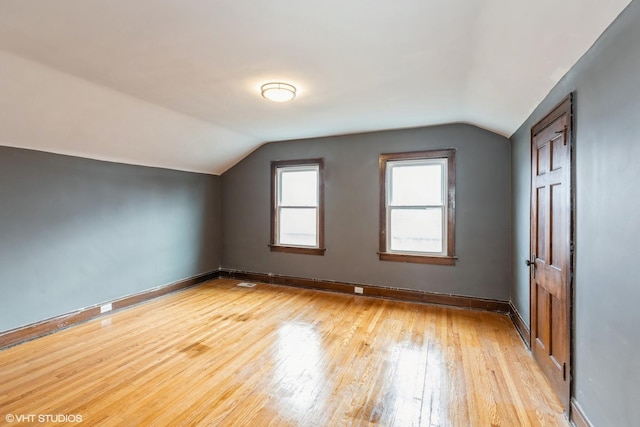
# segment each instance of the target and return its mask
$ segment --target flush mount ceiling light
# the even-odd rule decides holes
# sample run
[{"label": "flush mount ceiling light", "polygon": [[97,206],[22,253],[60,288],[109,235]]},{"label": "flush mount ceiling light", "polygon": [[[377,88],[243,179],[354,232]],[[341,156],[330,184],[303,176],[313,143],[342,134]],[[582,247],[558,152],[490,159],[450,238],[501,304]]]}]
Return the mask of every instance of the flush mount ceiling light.
[{"label": "flush mount ceiling light", "polygon": [[264,98],[276,102],[284,102],[292,100],[296,95],[296,88],[292,85],[286,83],[276,82],[270,82],[272,83],[267,83],[261,86],[261,93]]}]

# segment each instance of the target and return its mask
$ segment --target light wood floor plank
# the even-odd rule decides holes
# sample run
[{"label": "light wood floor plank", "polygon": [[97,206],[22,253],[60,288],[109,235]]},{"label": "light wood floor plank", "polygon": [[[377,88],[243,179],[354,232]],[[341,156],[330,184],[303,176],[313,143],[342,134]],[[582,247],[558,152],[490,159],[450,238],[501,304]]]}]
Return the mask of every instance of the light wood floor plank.
[{"label": "light wood floor plank", "polygon": [[506,315],[259,284],[254,288],[237,287],[237,281],[220,279],[136,306],[0,352],[0,425],[7,415],[53,414],[82,415],[84,425],[123,426],[157,425],[268,426],[521,426],[568,426],[561,407]]}]

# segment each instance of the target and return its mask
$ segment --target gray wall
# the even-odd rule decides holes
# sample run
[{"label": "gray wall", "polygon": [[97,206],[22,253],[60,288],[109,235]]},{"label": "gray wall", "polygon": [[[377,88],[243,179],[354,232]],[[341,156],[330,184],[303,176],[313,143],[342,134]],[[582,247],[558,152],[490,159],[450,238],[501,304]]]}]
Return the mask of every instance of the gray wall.
[{"label": "gray wall", "polygon": [[220,177],[191,173],[97,161],[20,149],[0,147],[0,332],[213,270],[220,267]]},{"label": "gray wall", "polygon": [[640,2],[634,0],[592,48],[552,91],[512,138],[513,172],[514,275],[512,296],[520,311],[529,318],[528,279],[523,262],[529,251],[529,129],[569,92],[576,91],[575,149],[577,237],[576,256],[574,334],[574,396],[595,426],[633,426],[640,420],[640,317],[640,277],[637,267],[640,253]]},{"label": "gray wall", "polygon": [[[229,269],[386,286],[453,294],[508,300],[510,273],[510,145],[507,139],[476,127],[461,124],[297,141],[270,143],[262,147],[222,175],[223,239],[223,267]],[[444,148],[457,147],[456,210],[456,251],[460,261],[454,267],[378,261],[378,216],[379,204],[378,157],[380,153]],[[270,228],[270,161],[275,160],[310,158],[321,157],[325,159],[325,240],[327,250],[325,256],[317,256],[270,252],[268,247]]]}]

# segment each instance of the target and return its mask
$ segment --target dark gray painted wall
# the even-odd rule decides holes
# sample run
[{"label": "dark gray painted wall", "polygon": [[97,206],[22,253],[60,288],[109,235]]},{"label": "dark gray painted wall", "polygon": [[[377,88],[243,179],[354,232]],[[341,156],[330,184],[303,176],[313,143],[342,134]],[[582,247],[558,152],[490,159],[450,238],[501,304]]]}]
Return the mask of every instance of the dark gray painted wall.
[{"label": "dark gray painted wall", "polygon": [[523,262],[529,252],[529,133],[531,126],[571,91],[576,91],[575,150],[577,235],[575,289],[575,303],[574,396],[595,426],[635,426],[640,418],[640,312],[640,275],[637,268],[640,257],[640,54],[640,2],[634,0],[592,48],[552,91],[512,138],[513,145],[514,205],[514,278],[513,299],[522,313],[528,315],[528,279]]},{"label": "dark gray painted wall", "polygon": [[220,265],[220,177],[207,175],[97,161],[0,146],[0,332],[75,310],[218,269]]},{"label": "dark gray painted wall", "polygon": [[[382,132],[267,144],[222,175],[223,241],[223,268],[377,285],[507,300],[509,296],[510,259],[510,144],[506,138],[472,126],[459,124],[426,128]],[[378,205],[379,201],[378,160],[379,153],[444,148],[457,147],[456,216],[456,242],[459,261],[454,267],[378,261]],[[321,157],[325,159],[325,238],[327,251],[325,257],[271,252],[268,247],[270,228],[270,161],[275,160],[310,158]]]}]

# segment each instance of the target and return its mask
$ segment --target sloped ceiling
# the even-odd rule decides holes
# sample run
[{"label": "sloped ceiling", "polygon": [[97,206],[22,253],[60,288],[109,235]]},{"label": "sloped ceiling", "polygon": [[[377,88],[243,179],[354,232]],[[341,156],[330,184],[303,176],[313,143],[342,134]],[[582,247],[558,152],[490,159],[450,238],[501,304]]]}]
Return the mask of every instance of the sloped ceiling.
[{"label": "sloped ceiling", "polygon": [[[509,137],[557,82],[581,56],[630,1],[626,0],[399,0],[324,0],[320,2],[283,0],[0,0],[0,144],[98,159],[208,173],[219,175],[264,142],[464,121]],[[298,86],[298,96],[292,103],[274,104],[261,98],[258,87],[267,81],[286,81]]]}]

